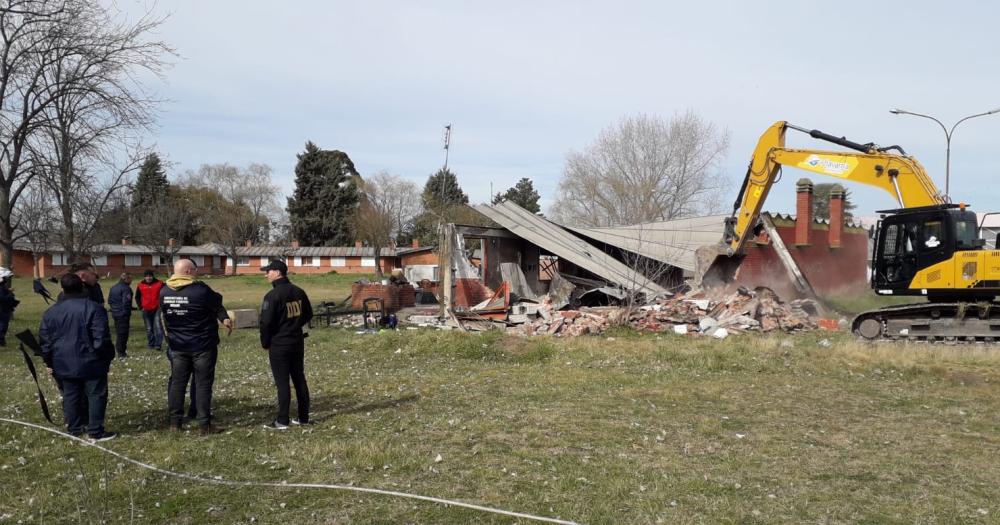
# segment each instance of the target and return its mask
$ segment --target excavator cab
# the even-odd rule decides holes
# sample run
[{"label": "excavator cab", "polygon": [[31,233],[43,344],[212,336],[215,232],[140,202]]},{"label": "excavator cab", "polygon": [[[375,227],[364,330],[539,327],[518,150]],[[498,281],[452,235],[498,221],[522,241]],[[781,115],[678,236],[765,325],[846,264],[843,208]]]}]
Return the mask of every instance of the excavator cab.
[{"label": "excavator cab", "polygon": [[945,204],[904,209],[879,211],[884,215],[878,226],[875,241],[871,279],[872,288],[880,295],[928,295],[926,288],[910,286],[918,272],[953,258],[955,252],[981,250],[985,243],[978,236],[978,227],[975,213],[965,209],[964,205]]}]

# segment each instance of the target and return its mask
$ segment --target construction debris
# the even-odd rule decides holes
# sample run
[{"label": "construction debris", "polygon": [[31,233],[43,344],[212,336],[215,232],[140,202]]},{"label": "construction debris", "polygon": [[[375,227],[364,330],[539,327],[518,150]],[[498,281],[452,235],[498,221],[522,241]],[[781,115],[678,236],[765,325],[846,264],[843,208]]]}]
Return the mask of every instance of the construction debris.
[{"label": "construction debris", "polygon": [[742,287],[723,297],[710,297],[701,291],[675,295],[653,304],[637,307],[587,307],[576,310],[552,311],[551,306],[544,301],[538,305],[538,318],[524,323],[518,328],[526,335],[550,335],[571,336],[602,333],[612,326],[628,326],[640,331],[701,335],[722,339],[732,335],[750,331],[769,332],[778,330],[788,332],[812,330],[818,327],[819,306],[813,300],[805,299],[784,302],[769,288],[746,289]]}]

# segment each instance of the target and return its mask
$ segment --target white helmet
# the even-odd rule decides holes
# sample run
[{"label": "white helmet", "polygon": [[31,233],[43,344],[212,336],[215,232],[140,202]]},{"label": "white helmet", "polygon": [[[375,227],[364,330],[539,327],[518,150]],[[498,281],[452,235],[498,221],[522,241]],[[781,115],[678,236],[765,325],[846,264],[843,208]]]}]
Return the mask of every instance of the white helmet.
[{"label": "white helmet", "polygon": [[5,279],[13,276],[14,275],[12,271],[5,267],[0,267],[0,279]]}]

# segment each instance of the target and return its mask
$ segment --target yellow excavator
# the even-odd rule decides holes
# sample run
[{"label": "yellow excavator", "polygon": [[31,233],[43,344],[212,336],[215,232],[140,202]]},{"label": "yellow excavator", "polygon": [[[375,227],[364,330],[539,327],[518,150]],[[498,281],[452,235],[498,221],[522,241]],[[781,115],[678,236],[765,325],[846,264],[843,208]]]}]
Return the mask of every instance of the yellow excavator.
[{"label": "yellow excavator", "polygon": [[[1000,304],[994,301],[1000,293],[1000,251],[985,250],[976,215],[963,204],[952,204],[947,197],[939,192],[918,161],[898,146],[880,147],[873,143],[864,144],[779,121],[766,130],[760,138],[730,217],[726,221],[724,239],[715,249],[715,258],[701,280],[706,286],[731,281],[744,255],[744,245],[758,231],[761,208],[782,167],[786,166],[881,188],[892,196],[898,204],[898,209],[883,210],[875,234],[870,283],[876,294],[890,296],[925,296],[928,302],[887,307],[859,314],[852,323],[853,332],[867,339],[900,339],[942,341],[1000,340]],[[785,148],[785,135],[789,128],[855,151],[830,151]]]}]

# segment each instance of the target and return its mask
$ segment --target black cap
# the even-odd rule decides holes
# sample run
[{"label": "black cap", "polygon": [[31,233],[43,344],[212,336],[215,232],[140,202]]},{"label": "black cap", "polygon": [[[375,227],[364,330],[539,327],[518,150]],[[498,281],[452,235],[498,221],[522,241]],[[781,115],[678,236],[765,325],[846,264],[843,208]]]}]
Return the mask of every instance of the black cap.
[{"label": "black cap", "polygon": [[146,269],[144,273],[144,276],[155,276],[154,271],[151,269]]},{"label": "black cap", "polygon": [[279,271],[283,275],[287,275],[288,268],[285,262],[280,260],[271,260],[268,265],[261,267],[261,271],[267,272],[265,271],[275,270]]}]

